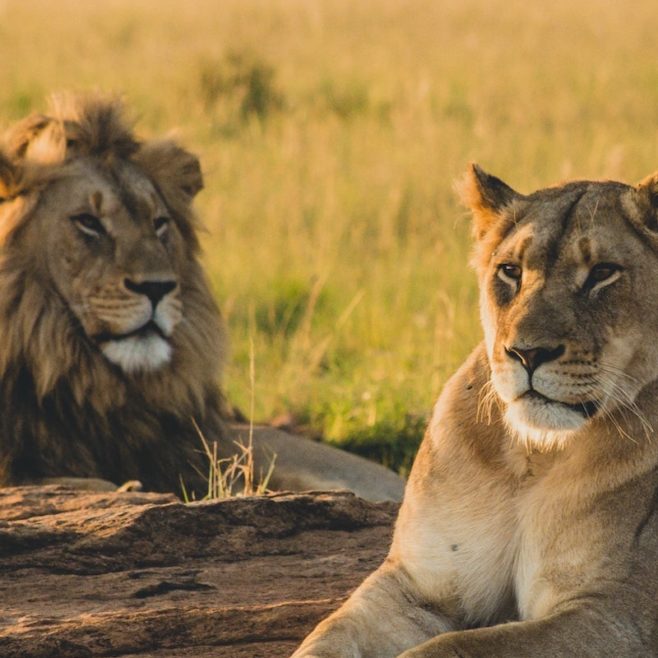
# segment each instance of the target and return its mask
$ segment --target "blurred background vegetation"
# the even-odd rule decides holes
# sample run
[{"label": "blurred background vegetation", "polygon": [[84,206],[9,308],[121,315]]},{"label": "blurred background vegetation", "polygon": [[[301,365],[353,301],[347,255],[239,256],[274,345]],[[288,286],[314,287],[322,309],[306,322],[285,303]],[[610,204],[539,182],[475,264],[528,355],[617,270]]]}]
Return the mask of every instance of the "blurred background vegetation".
[{"label": "blurred background vegetation", "polygon": [[197,204],[209,232],[204,235],[205,261],[232,335],[232,356],[224,381],[234,403],[248,410],[250,341],[253,336],[256,376],[256,420],[283,418],[317,436],[406,471],[423,432],[425,420],[443,383],[479,340],[476,280],[468,267],[469,223],[451,188],[472,159],[524,192],[571,177],[638,179],[658,168],[658,8],[649,0],[629,4],[608,0],[555,0],[550,3],[513,0],[143,0],[74,1],[0,0],[0,125],[42,108],[50,91],[99,89],[124,93],[145,137],[177,129],[178,138],[202,157],[207,185]]}]

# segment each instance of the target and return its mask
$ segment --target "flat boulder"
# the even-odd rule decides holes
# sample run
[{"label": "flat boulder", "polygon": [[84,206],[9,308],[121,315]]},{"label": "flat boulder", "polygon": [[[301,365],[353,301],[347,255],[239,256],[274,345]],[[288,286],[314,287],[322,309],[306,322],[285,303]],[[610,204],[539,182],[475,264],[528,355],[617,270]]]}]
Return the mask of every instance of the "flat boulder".
[{"label": "flat boulder", "polygon": [[185,505],[172,495],[148,493],[90,493],[59,486],[0,488],[0,655],[4,658],[83,658],[87,656],[195,658],[286,658],[315,624],[341,603],[363,578],[380,564],[387,552],[397,507],[395,503],[371,503],[344,492],[285,493]]}]

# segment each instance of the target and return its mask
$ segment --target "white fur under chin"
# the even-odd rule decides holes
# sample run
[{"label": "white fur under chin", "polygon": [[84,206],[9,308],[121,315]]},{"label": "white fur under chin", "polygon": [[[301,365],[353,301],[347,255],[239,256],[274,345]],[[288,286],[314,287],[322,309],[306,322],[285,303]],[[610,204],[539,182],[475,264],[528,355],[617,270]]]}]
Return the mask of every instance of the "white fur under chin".
[{"label": "white fur under chin", "polygon": [[587,419],[577,412],[557,403],[550,403],[541,401],[521,399],[508,403],[505,415],[505,421],[511,431],[524,443],[539,448],[549,449],[563,447],[570,437],[587,422]]},{"label": "white fur under chin", "polygon": [[154,371],[170,362],[172,351],[170,344],[162,337],[154,334],[146,336],[135,336],[119,340],[111,340],[104,343],[101,348],[106,358],[120,367],[127,373],[132,374],[139,372]]}]

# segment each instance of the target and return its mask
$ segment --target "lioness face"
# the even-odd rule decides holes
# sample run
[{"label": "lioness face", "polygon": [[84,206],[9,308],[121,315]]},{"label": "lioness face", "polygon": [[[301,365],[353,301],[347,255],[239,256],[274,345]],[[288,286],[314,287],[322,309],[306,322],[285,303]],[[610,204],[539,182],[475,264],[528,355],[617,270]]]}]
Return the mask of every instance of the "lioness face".
[{"label": "lioness face", "polygon": [[147,177],[134,164],[118,160],[110,165],[101,165],[90,159],[80,159],[61,179],[54,182],[43,192],[30,225],[33,239],[46,241],[41,251],[47,260],[41,265],[48,269],[60,295],[76,318],[87,337],[112,362],[128,373],[153,371],[168,363],[172,356],[172,336],[183,314],[177,264],[182,261],[182,238],[163,200]]},{"label": "lioness face", "polygon": [[658,260],[650,242],[643,238],[643,208],[637,189],[616,183],[581,182],[522,196],[507,189],[504,205],[488,217],[489,227],[480,235],[480,257],[481,313],[491,370],[491,383],[505,406],[505,419],[512,430],[526,441],[548,444],[562,441],[601,414],[636,413],[633,401],[644,385],[658,376],[656,341],[658,320],[653,283],[658,273]]}]

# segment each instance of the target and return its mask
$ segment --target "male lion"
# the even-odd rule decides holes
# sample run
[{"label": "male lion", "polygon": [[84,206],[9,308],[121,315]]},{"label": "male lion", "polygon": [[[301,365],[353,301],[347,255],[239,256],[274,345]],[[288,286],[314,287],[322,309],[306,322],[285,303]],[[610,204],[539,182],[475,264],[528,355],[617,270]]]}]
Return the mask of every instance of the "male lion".
[{"label": "male lion", "polygon": [[[238,451],[233,442],[244,428],[227,425],[227,409],[217,382],[225,352],[224,329],[201,267],[192,200],[203,185],[198,159],[171,141],[140,142],[124,119],[120,103],[101,97],[75,97],[58,102],[50,116],[32,116],[6,135],[0,159],[0,486],[57,478],[96,478],[117,483],[136,478],[148,489],[181,492],[181,481],[199,496],[206,492],[199,427],[209,441],[219,440],[222,456]],[[334,449],[269,429],[257,429],[254,438],[257,475],[277,455],[272,486],[283,488],[351,488],[369,498],[397,498],[401,479],[382,467]]]},{"label": "male lion", "polygon": [[619,183],[579,181],[522,195],[473,165],[463,182],[464,199],[473,211],[484,340],[444,388],[411,474],[388,558],[338,611],[320,624],[293,656],[299,658],[557,657],[562,656],[623,657],[658,656],[658,448],[654,430],[658,423],[658,297],[653,285],[658,277],[658,173],[635,187]]}]

